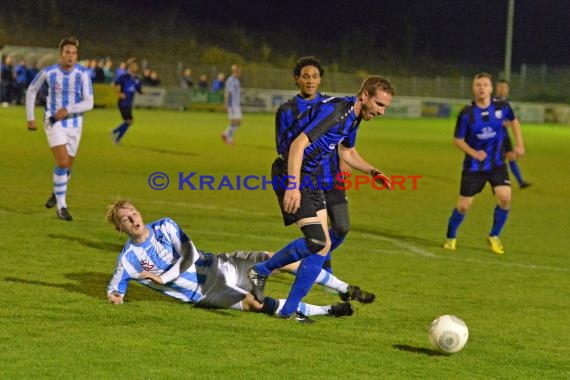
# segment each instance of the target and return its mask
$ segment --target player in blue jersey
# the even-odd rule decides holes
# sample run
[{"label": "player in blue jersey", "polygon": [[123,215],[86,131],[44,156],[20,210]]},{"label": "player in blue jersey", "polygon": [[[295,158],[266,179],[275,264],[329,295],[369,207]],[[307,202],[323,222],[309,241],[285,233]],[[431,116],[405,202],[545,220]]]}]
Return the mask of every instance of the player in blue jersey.
[{"label": "player in blue jersey", "polygon": [[249,272],[252,293],[257,300],[262,301],[266,279],[272,271],[292,262],[302,261],[286,303],[280,313],[282,317],[294,316],[298,320],[307,318],[296,311],[300,301],[307,294],[323,265],[331,246],[328,225],[328,218],[324,194],[318,183],[318,178],[323,164],[337,147],[343,160],[353,168],[372,175],[377,180],[382,181],[378,170],[362,158],[354,148],[356,132],[362,120],[367,121],[383,114],[390,103],[395,90],[388,80],[379,76],[370,76],[365,79],[356,97],[333,97],[321,100],[317,105],[309,109],[310,116],[304,121],[302,117],[278,137],[278,157],[272,166],[272,176],[280,178],[281,184],[274,187],[281,209],[285,225],[296,224],[305,236],[293,241],[267,261],[256,265]]},{"label": "player in blue jersey", "polygon": [[71,171],[81,138],[83,122],[83,113],[92,109],[94,104],[92,83],[89,74],[85,68],[76,63],[78,54],[79,41],[73,37],[62,39],[59,45],[60,57],[60,63],[42,69],[35,77],[27,89],[26,101],[27,125],[29,131],[37,131],[37,126],[35,122],[34,108],[37,95],[45,82],[48,88],[44,119],[44,127],[49,145],[55,158],[55,167],[53,171],[53,192],[45,205],[48,209],[57,206],[56,213],[59,218],[68,221],[73,219],[68,210],[66,199],[67,189]]},{"label": "player in blue jersey", "polygon": [[141,80],[137,77],[138,69],[138,64],[135,58],[132,58],[127,61],[127,72],[116,79],[114,83],[115,89],[118,96],[118,106],[123,122],[116,128],[112,130],[112,137],[115,144],[118,144],[134,121],[132,113],[135,94],[137,92],[142,95]]},{"label": "player in blue jersey", "polygon": [[[286,136],[295,123],[306,124],[310,114],[309,110],[322,100],[330,97],[319,92],[319,88],[324,71],[319,61],[315,57],[307,56],[299,58],[293,69],[293,75],[295,82],[299,89],[299,93],[279,107],[276,113],[276,147],[279,151],[282,136]],[[349,219],[347,198],[345,192],[336,180],[337,174],[341,172],[350,172],[351,168],[342,161],[339,157],[337,148],[330,154],[328,159],[322,163],[319,177],[323,187],[328,215],[330,222],[329,234],[331,239],[331,249],[326,258],[323,267],[327,271],[332,272],[331,257],[331,252],[343,242],[349,230]],[[365,292],[358,292],[358,296],[372,301],[374,296]],[[343,169],[339,167],[344,163]]]},{"label": "player in blue jersey", "polygon": [[230,124],[222,134],[222,139],[225,143],[230,145],[234,144],[234,136],[237,129],[241,124],[242,119],[241,102],[241,85],[240,81],[241,73],[241,68],[235,64],[231,66],[231,74],[227,79],[225,83],[224,94],[224,107],[227,112]]},{"label": "player in blue jersey", "polygon": [[487,73],[480,73],[474,76],[473,83],[474,101],[460,112],[456,124],[454,136],[454,144],[465,153],[461,182],[459,199],[449,219],[446,242],[443,247],[450,250],[456,250],[456,237],[457,231],[472,203],[475,195],[481,192],[488,181],[492,187],[498,203],[495,208],[493,224],[487,240],[492,251],[497,254],[504,254],[504,248],[500,239],[499,235],[507,219],[511,201],[511,190],[509,177],[504,158],[503,143],[506,131],[503,126],[507,125],[512,128],[516,143],[514,151],[518,156],[524,155],[524,145],[519,122],[508,102],[491,99],[493,89],[491,75]]},{"label": "player in blue jersey", "polygon": [[[141,215],[132,203],[126,200],[119,200],[108,207],[107,219],[118,231],[126,233],[130,238],[119,256],[114,274],[107,287],[107,299],[114,304],[121,304],[127,290],[129,281],[134,280],[164,294],[198,306],[216,308],[227,308],[248,311],[262,312],[271,315],[278,313],[285,301],[266,297],[263,303],[256,301],[247,290],[248,284],[247,271],[254,264],[270,257],[272,253],[261,251],[250,252],[240,251],[215,255],[198,250],[188,236],[172,219],[164,218],[145,225]],[[349,302],[342,302],[334,305],[322,306],[307,304],[299,304],[299,310],[310,315],[349,316],[354,312]],[[346,291],[350,286],[323,270],[317,281],[325,286],[340,292]],[[298,265],[290,265],[287,270],[295,271]]]},{"label": "player in blue jersey", "polygon": [[[517,162],[517,157],[513,149],[512,142],[507,130],[505,130],[505,136],[503,146],[505,151],[505,155],[508,161],[509,167],[512,173],[515,177],[521,189],[531,186],[531,183],[524,181],[523,177]],[[500,101],[509,102],[509,84],[507,80],[502,79],[497,81],[495,88],[496,99]]]}]

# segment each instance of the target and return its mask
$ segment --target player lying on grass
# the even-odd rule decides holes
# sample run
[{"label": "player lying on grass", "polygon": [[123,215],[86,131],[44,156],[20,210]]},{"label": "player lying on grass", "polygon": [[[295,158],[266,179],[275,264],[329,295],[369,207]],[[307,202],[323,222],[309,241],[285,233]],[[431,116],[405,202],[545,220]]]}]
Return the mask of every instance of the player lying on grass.
[{"label": "player lying on grass", "polygon": [[[285,301],[266,297],[263,303],[258,302],[247,290],[249,286],[247,272],[251,266],[268,259],[273,253],[259,251],[255,252],[237,251],[231,253],[213,254],[199,251],[183,230],[169,217],[145,225],[141,215],[129,200],[119,200],[108,207],[107,219],[118,231],[126,233],[130,238],[119,256],[114,274],[107,288],[107,296],[109,301],[115,304],[121,304],[127,289],[129,280],[133,279],[142,284],[169,296],[203,307],[236,309],[246,311],[262,312],[271,315],[277,314]],[[343,302],[334,305],[320,306],[303,303],[299,305],[299,311],[306,315],[350,316],[354,312],[348,300],[356,300],[363,303],[374,302],[375,295],[362,290],[358,287],[349,285],[323,270],[315,282],[337,291]],[[283,269],[292,272],[296,270],[298,263],[294,263]]]}]

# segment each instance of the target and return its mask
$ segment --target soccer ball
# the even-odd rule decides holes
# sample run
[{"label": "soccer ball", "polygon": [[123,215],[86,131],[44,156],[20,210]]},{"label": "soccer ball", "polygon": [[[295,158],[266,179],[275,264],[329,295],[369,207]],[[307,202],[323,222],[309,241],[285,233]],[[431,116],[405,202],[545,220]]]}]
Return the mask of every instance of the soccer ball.
[{"label": "soccer ball", "polygon": [[437,350],[441,352],[450,354],[455,353],[463,349],[468,340],[469,335],[468,328],[464,321],[456,316],[452,315],[444,315],[439,317],[432,322],[428,332],[429,339],[433,347]]}]

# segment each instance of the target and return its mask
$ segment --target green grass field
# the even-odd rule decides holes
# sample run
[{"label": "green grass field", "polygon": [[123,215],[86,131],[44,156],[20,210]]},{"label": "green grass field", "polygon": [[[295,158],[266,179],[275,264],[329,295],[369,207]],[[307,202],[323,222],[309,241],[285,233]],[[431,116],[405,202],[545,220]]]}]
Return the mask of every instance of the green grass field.
[{"label": "green grass field", "polygon": [[[519,162],[532,187],[524,190],[513,188],[513,208],[502,236],[507,252],[502,258],[489,252],[485,239],[491,226],[494,199],[488,187],[478,196],[458,235],[458,249],[454,254],[442,249],[449,214],[456,202],[462,155],[451,143],[454,120],[379,120],[362,124],[357,147],[363,156],[391,175],[423,175],[416,190],[376,191],[369,187],[350,192],[351,231],[344,245],[333,255],[334,274],[377,294],[377,301],[369,305],[355,304],[355,314],[347,319],[318,318],[318,323],[308,326],[259,314],[197,309],[174,301],[133,283],[122,306],[112,306],[105,301],[106,286],[125,238],[103,221],[107,204],[122,196],[134,200],[148,222],[169,215],[185,229],[200,249],[216,252],[244,249],[278,250],[299,234],[295,227],[284,228],[272,190],[177,190],[178,172],[212,176],[268,175],[273,156],[273,115],[246,115],[233,148],[222,144],[219,136],[226,124],[225,114],[135,110],[136,122],[119,147],[112,144],[108,131],[120,122],[117,110],[95,110],[87,114],[82,143],[69,187],[68,204],[75,221],[68,223],[56,219],[54,211],[42,206],[51,191],[52,158],[43,131],[27,132],[23,108],[0,109],[2,137],[0,228],[0,255],[4,273],[0,277],[0,378],[115,379],[255,378],[346,379],[553,379],[570,378],[570,280],[568,196],[570,165],[570,127],[547,125],[523,125],[528,155]],[[442,313],[461,316],[470,328],[470,339],[463,352],[450,356],[434,355],[426,336],[430,322]],[[271,278],[267,293],[285,298],[293,277],[284,274]],[[168,174],[172,182],[165,191],[152,190],[146,181],[155,170]],[[337,303],[338,297],[316,286],[304,300],[319,304]]]}]

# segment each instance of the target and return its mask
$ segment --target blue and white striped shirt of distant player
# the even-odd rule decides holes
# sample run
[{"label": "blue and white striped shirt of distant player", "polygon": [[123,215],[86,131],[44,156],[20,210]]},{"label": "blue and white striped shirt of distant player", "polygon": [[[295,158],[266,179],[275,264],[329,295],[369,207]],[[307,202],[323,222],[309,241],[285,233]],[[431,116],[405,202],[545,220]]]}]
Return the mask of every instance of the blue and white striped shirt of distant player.
[{"label": "blue and white striped shirt of distant player", "polygon": [[[205,283],[209,273],[218,270],[212,263],[213,254],[198,251],[184,231],[171,218],[164,218],[147,225],[149,236],[143,243],[137,244],[129,240],[119,256],[114,274],[107,288],[107,295],[117,292],[123,295],[127,292],[129,280],[133,279],[140,283],[164,294],[187,302],[196,303],[200,301],[204,295],[202,287]],[[159,275],[165,284],[158,284],[148,279],[141,279],[140,275],[143,270]],[[182,255],[182,249],[189,250]],[[183,260],[184,256],[188,257]]]},{"label": "blue and white striped shirt of distant player", "polygon": [[225,90],[228,95],[228,108],[240,108],[241,89],[240,80],[236,77],[232,75],[227,78],[225,85]]},{"label": "blue and white striped shirt of distant player", "polygon": [[61,125],[65,128],[72,127],[76,128],[82,125],[83,112],[87,111],[93,108],[93,89],[91,79],[86,68],[78,64],[68,71],[63,70],[59,64],[56,64],[42,69],[35,77],[28,88],[26,98],[26,104],[27,120],[31,121],[35,119],[34,114],[34,106],[37,93],[45,82],[48,86],[48,91],[45,110],[45,118],[46,120],[55,115],[56,111],[62,108],[66,108],[69,114],[67,118],[61,121]]}]

